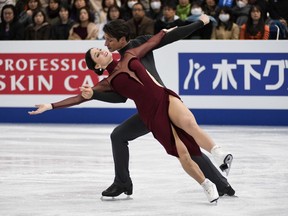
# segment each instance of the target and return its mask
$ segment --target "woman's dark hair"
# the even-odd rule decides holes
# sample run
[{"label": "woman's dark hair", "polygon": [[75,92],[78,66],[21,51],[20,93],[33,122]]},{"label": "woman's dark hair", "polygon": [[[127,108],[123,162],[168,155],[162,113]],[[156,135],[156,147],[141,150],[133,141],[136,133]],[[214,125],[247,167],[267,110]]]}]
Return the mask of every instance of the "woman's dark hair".
[{"label": "woman's dark hair", "polygon": [[35,23],[34,19],[37,14],[40,13],[42,14],[44,18],[43,23],[47,22],[47,18],[46,14],[43,9],[37,8],[33,13],[32,17],[33,23]]},{"label": "woman's dark hair", "polygon": [[93,71],[98,75],[102,75],[104,71],[104,69],[100,68],[99,69],[95,69],[95,66],[96,64],[93,60],[91,56],[91,49],[93,48],[91,48],[86,52],[85,57],[85,61],[88,68],[89,69]]},{"label": "woman's dark hair", "polygon": [[127,42],[128,41],[130,40],[130,29],[127,25],[125,20],[121,19],[116,19],[118,20],[114,20],[108,23],[104,26],[103,31],[110,36],[117,39],[119,41],[120,38],[125,37]]},{"label": "woman's dark hair", "polygon": [[[259,32],[261,33],[261,36],[263,36],[265,30],[265,26],[264,15],[261,7],[259,6],[261,5],[254,4],[256,5],[252,5],[249,11],[249,14],[248,19],[246,23],[246,30],[245,34],[251,35],[254,36]],[[260,11],[261,15],[257,25],[255,26],[253,23],[253,18],[252,20],[251,13],[255,10],[256,10]]]},{"label": "woman's dark hair", "polygon": [[[217,17],[217,21],[218,23],[216,28],[217,28],[218,30],[222,23],[225,27],[225,31],[226,30],[232,31],[231,30],[233,26],[234,15],[233,14],[231,8],[230,8],[226,6],[223,7],[222,7],[218,10]],[[219,15],[220,15],[222,11],[226,14],[229,14],[230,18],[229,19],[226,23],[224,23],[219,19]]]},{"label": "woman's dark hair", "polygon": [[83,6],[85,7],[80,8],[78,12],[77,10],[77,16],[76,21],[80,23],[80,14],[81,10],[86,10],[86,11],[88,14],[88,18],[89,22],[94,22],[95,18],[92,13],[89,7],[87,6]]},{"label": "woman's dark hair", "polygon": [[118,19],[122,19],[121,12],[121,8],[117,5],[113,5],[109,7],[107,13],[107,21],[111,21],[110,12],[113,8],[114,9],[118,10],[119,14],[119,15]]},{"label": "woman's dark hair", "polygon": [[12,4],[6,4],[8,5],[4,5],[1,11],[1,19],[2,23],[6,23],[6,21],[4,19],[4,13],[3,13],[5,9],[9,8],[12,9],[14,16],[12,23],[13,21],[13,23],[17,21],[17,12],[15,6]]},{"label": "woman's dark hair", "polygon": [[[103,0],[101,2],[102,9],[105,11],[106,7],[107,9],[106,3],[106,2],[107,1]],[[117,1],[115,0],[113,0],[113,5],[117,5]]]}]

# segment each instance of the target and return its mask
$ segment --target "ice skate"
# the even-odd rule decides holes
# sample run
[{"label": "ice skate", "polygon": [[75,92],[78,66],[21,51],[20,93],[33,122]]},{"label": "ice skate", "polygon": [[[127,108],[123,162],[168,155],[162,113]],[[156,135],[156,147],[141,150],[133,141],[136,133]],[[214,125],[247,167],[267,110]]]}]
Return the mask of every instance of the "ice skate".
[{"label": "ice skate", "polygon": [[[129,186],[121,186],[113,183],[111,186],[104,191],[103,190],[101,200],[104,201],[109,201],[122,200],[126,200],[133,199],[129,196],[132,195],[133,190],[133,186],[132,182]],[[127,197],[118,197],[123,193],[127,195]]]},{"label": "ice skate", "polygon": [[221,197],[225,195],[230,196],[235,196],[235,190],[230,186],[232,185],[227,185],[225,188],[220,191],[218,191],[219,196]]},{"label": "ice skate", "polygon": [[211,153],[216,162],[221,170],[221,171],[225,172],[227,177],[230,171],[233,159],[233,158],[232,154],[228,153],[223,151],[221,147],[217,146],[215,146],[211,149]]},{"label": "ice skate", "polygon": [[203,183],[201,183],[201,185],[203,188],[209,202],[211,203],[216,202],[217,204],[217,200],[219,199],[219,196],[216,185],[209,180],[210,179],[205,179]]}]

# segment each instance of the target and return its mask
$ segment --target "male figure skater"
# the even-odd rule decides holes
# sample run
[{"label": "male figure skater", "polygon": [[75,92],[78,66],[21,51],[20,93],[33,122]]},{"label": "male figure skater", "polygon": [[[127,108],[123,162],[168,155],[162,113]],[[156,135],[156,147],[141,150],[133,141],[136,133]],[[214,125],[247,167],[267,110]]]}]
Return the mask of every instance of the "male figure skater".
[{"label": "male figure skater", "polygon": [[[114,129],[111,135],[112,148],[114,161],[115,175],[114,181],[111,186],[102,192],[102,196],[115,197],[123,193],[131,195],[133,191],[133,186],[129,171],[129,153],[128,142],[133,140],[150,132],[140,119],[138,114],[135,114]],[[105,45],[110,52],[118,51],[122,57],[126,50],[136,47],[147,41],[152,36],[150,35],[140,36],[130,41],[129,33],[129,29],[123,20],[116,20],[110,22],[104,26],[104,31]],[[192,156],[192,158],[198,165],[206,177],[216,184],[218,192],[220,196],[226,195],[233,196],[235,192],[226,179],[217,169],[203,152],[201,156]],[[203,15],[199,21],[176,29],[166,34],[156,49],[186,37],[196,30],[204,26],[205,22],[201,21],[208,18]],[[147,54],[141,60],[142,63],[156,80],[163,85],[164,85],[156,69],[154,59],[153,53],[152,51]],[[115,93],[103,93],[94,91],[93,99],[114,103],[126,101],[127,99]],[[102,75],[103,71],[94,69],[98,75]],[[218,163],[223,163],[223,160]]]}]

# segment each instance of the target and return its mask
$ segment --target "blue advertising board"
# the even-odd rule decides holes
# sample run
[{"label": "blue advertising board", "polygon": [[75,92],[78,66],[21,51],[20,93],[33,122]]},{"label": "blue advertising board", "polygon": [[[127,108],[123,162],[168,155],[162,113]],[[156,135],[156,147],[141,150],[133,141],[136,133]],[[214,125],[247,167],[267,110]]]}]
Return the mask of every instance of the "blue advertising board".
[{"label": "blue advertising board", "polygon": [[288,53],[271,53],[267,54],[255,53],[179,53],[179,95],[240,95],[275,96],[287,96],[288,90]]}]

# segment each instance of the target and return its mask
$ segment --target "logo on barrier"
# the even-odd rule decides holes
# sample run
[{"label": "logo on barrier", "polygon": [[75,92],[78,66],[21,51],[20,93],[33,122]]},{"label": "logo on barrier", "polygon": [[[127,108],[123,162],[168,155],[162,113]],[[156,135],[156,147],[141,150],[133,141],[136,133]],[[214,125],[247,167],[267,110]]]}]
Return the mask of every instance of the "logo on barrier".
[{"label": "logo on barrier", "polygon": [[[5,54],[0,54],[0,94],[72,94],[79,93],[79,87],[85,84],[92,86],[98,83],[102,79],[108,75],[107,71],[100,77],[86,67],[86,65],[83,53],[23,53],[11,54],[7,53]],[[116,53],[115,58],[120,57]]]},{"label": "logo on barrier", "polygon": [[182,95],[256,95],[260,96],[263,95],[283,96],[288,94],[288,53],[270,53],[268,54],[252,53],[179,53],[179,94]]}]

